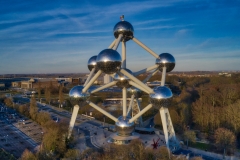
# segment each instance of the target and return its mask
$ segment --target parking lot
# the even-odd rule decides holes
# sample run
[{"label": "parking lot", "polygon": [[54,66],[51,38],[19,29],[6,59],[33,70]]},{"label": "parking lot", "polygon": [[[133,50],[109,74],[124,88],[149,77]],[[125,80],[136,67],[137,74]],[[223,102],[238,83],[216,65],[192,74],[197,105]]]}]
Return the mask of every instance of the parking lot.
[{"label": "parking lot", "polygon": [[24,150],[27,149],[31,151],[35,150],[34,149],[37,145],[37,143],[32,142],[29,137],[28,137],[21,132],[15,127],[11,124],[6,124],[4,121],[0,120],[0,128],[1,126],[0,135],[0,147],[4,149],[6,151],[12,154],[17,158],[20,157]]},{"label": "parking lot", "polygon": [[42,128],[39,125],[32,121],[16,113],[15,110],[7,107],[3,104],[0,104],[0,147],[11,154],[13,154],[17,159],[21,156],[25,149],[27,149],[33,152],[37,145],[41,142],[43,134]]}]

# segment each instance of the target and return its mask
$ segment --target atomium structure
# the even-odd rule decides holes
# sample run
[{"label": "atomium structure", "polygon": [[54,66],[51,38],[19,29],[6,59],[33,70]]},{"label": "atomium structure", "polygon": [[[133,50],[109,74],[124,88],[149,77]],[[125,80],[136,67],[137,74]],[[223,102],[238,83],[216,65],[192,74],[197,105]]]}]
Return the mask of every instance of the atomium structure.
[{"label": "atomium structure", "polygon": [[[168,107],[173,95],[170,89],[165,86],[165,82],[166,72],[169,72],[173,70],[175,66],[175,59],[171,54],[167,53],[157,54],[137,39],[134,36],[134,29],[130,22],[124,21],[123,15],[121,21],[116,24],[113,29],[113,32],[115,39],[108,48],[103,50],[97,55],[90,57],[88,64],[88,69],[91,71],[83,86],[76,86],[71,89],[69,95],[72,99],[76,100],[69,128],[69,133],[68,137],[70,137],[72,132],[79,108],[78,101],[84,101],[97,110],[114,121],[117,133],[112,138],[117,141],[121,140],[122,142],[131,140],[140,136],[134,131],[136,121],[140,119],[143,114],[153,107],[154,108],[159,110],[162,122],[166,145],[171,151],[179,147],[178,141],[176,138],[174,128],[169,114]],[[122,115],[117,118],[95,104],[88,99],[90,95],[99,91],[116,85],[122,89]],[[136,72],[132,72],[126,65],[126,41],[132,40],[149,53],[155,58],[155,63],[154,65]],[[109,83],[94,89],[90,88],[93,84],[102,73],[106,74],[114,79]],[[151,77],[159,71],[162,73],[161,85],[152,89],[145,84]],[[143,91],[149,95],[149,104],[141,110],[140,110],[138,98],[141,98]],[[146,72],[150,74],[142,81],[141,81],[135,77]],[[121,55],[116,51],[120,43],[122,44],[122,51]],[[128,107],[127,104],[127,96],[131,95],[131,100]],[[130,115],[131,110],[135,110],[134,114]],[[135,107],[133,101],[137,102]]]}]

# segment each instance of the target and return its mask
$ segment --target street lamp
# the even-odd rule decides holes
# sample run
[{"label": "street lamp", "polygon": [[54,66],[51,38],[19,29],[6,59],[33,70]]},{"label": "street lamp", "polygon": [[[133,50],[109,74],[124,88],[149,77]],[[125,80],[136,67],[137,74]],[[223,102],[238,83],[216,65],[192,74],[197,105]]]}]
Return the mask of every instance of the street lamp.
[{"label": "street lamp", "polygon": [[7,143],[7,139],[8,135],[4,136]]}]

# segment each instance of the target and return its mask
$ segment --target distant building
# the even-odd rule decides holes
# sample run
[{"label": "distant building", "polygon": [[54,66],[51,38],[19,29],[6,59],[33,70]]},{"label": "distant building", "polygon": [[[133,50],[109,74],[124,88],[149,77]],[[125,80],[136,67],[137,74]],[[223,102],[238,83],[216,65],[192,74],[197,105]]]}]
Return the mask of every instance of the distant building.
[{"label": "distant building", "polygon": [[160,86],[161,85],[161,81],[154,81],[152,82],[147,82],[146,85],[150,87]]},{"label": "distant building", "polygon": [[231,77],[231,74],[230,74],[226,72],[223,72],[218,74],[220,76]]},{"label": "distant building", "polygon": [[0,83],[0,88],[4,88],[5,87],[5,83]]},{"label": "distant building", "polygon": [[57,80],[56,79],[48,78],[37,78],[35,79],[31,78],[31,79],[23,81],[17,82],[12,82],[12,87],[19,87],[25,89],[31,89],[38,88],[40,86],[42,88],[49,87],[51,85],[55,87],[59,86],[59,84]]},{"label": "distant building", "polygon": [[12,82],[11,85],[13,87],[20,88],[21,86],[21,82],[17,81],[16,82]]}]

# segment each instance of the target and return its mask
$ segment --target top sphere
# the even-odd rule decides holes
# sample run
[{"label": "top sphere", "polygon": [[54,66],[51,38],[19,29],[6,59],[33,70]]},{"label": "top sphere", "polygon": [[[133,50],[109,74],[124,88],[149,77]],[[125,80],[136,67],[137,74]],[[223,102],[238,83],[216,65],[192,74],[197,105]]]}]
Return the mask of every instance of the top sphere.
[{"label": "top sphere", "polygon": [[168,87],[164,86],[159,86],[155,87],[153,91],[155,92],[149,95],[150,99],[150,103],[153,104],[154,108],[158,109],[162,107],[168,107],[170,99],[171,99],[173,95],[171,91]]},{"label": "top sphere", "polygon": [[169,72],[173,70],[175,66],[175,59],[171,54],[167,53],[163,53],[158,56],[161,58],[157,59],[156,60],[156,64],[159,65],[159,70],[162,71],[163,71],[163,67],[166,67],[166,72]]},{"label": "top sphere", "polygon": [[95,72],[97,72],[97,66],[96,68],[97,64],[96,59],[97,59],[97,55],[93,56],[88,60],[88,68],[90,71],[94,68],[95,68]]},{"label": "top sphere", "polygon": [[111,49],[106,49],[102,51],[98,54],[97,59],[97,67],[105,73],[108,74],[112,74],[118,71],[121,67],[121,60],[122,62],[120,54],[115,50]]},{"label": "top sphere", "polygon": [[127,41],[131,39],[132,39],[134,31],[133,27],[129,22],[125,21],[121,21],[119,22],[115,25],[113,30],[115,38],[118,38],[119,34],[122,34],[123,36],[122,41]]}]

